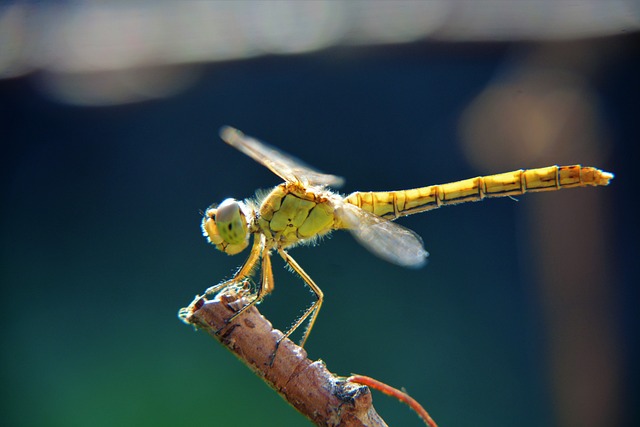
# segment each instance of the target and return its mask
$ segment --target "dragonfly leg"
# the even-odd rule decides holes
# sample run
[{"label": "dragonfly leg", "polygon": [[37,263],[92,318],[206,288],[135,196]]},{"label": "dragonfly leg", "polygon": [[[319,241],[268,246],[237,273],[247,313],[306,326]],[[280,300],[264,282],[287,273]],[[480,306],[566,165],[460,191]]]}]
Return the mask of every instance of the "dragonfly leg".
[{"label": "dragonfly leg", "polygon": [[260,287],[256,297],[258,301],[262,300],[265,296],[272,292],[274,288],[274,280],[270,254],[268,250],[263,250],[262,254],[261,269],[261,278]]},{"label": "dragonfly leg", "polygon": [[206,290],[203,296],[206,296],[214,294],[234,284],[238,283],[242,280],[250,276],[253,270],[256,266],[261,253],[263,250],[261,239],[255,239],[253,246],[247,259],[241,268],[236,272],[232,278],[226,281],[210,287]]},{"label": "dragonfly leg", "polygon": [[[241,268],[236,272],[232,278],[222,283],[212,286],[206,290],[204,296],[212,295],[225,289],[230,286],[237,284],[243,280],[250,277],[257,264],[261,254],[263,255],[263,259],[268,256],[268,252],[264,250],[263,239],[255,239],[250,253],[247,259]],[[259,284],[254,297],[250,302],[239,310],[225,322],[225,326],[215,331],[216,335],[230,323],[247,309],[263,298],[266,295],[264,283],[264,266],[263,268],[263,277]],[[269,273],[271,279],[268,282],[266,289],[273,289],[273,275]],[[270,272],[270,263],[268,260],[267,264]]]},{"label": "dragonfly leg", "polygon": [[291,256],[282,249],[278,249],[278,252],[285,261],[305,282],[309,286],[316,296],[316,300],[295,322],[278,342],[276,348],[277,351],[279,343],[293,332],[311,315],[308,325],[300,342],[300,346],[303,347],[308,337],[317,317],[324,298],[323,292],[321,290],[309,276],[297,263]]},{"label": "dragonfly leg", "polygon": [[[226,321],[226,325],[230,323],[252,306],[259,302],[268,294],[273,290],[274,286],[273,274],[271,264],[270,255],[267,250],[262,250],[262,256],[261,279],[260,281],[254,297],[249,303],[244,306]],[[217,335],[224,327],[215,332]]]}]

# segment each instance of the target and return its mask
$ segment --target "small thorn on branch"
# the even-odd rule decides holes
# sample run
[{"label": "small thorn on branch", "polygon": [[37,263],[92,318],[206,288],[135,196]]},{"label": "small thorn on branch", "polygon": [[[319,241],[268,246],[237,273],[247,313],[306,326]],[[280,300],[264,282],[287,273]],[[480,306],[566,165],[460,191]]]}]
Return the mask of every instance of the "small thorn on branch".
[{"label": "small thorn on branch", "polygon": [[205,330],[224,345],[296,409],[318,426],[363,427],[383,427],[387,425],[374,409],[370,390],[366,386],[348,381],[347,379],[330,373],[322,361],[312,361],[308,359],[306,351],[287,338],[281,341],[274,355],[278,340],[284,335],[278,330],[273,329],[271,323],[262,316],[254,305],[236,318],[229,322],[235,313],[251,301],[246,296],[232,291],[218,294],[211,302],[199,297],[187,307],[180,310],[180,317],[184,322]]}]

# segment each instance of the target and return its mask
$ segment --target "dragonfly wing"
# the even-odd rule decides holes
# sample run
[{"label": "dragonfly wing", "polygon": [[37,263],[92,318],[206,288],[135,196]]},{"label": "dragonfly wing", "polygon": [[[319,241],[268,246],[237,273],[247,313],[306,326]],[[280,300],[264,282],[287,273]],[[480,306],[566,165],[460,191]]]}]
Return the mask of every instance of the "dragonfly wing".
[{"label": "dragonfly wing", "polygon": [[319,185],[323,186],[330,185],[338,188],[344,182],[343,178],[333,175],[322,173],[306,165],[301,161],[267,144],[249,136],[234,128],[225,125],[220,131],[220,137],[227,143],[266,167],[281,178],[288,182],[298,182],[307,185]]},{"label": "dragonfly wing", "polygon": [[354,205],[345,203],[336,208],[336,214],[347,227],[354,237],[365,247],[376,255],[388,261],[401,266],[416,268],[422,267],[426,262],[428,253],[424,248],[422,238],[411,230],[361,209]]}]

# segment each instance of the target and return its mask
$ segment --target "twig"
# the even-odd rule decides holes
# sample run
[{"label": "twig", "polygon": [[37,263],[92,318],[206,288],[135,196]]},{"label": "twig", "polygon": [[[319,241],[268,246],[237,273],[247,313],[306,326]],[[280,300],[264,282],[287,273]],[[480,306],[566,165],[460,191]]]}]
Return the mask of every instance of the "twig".
[{"label": "twig", "polygon": [[187,307],[180,311],[180,316],[185,322],[205,330],[224,345],[296,409],[318,426],[363,427],[386,427],[386,424],[373,408],[371,392],[366,386],[350,382],[346,378],[337,376],[329,372],[322,361],[312,361],[307,358],[306,351],[288,339],[282,340],[274,356],[276,344],[283,334],[272,326],[259,312],[254,305],[232,321],[228,322],[238,310],[251,301],[241,294],[226,291],[210,301],[198,297]]}]

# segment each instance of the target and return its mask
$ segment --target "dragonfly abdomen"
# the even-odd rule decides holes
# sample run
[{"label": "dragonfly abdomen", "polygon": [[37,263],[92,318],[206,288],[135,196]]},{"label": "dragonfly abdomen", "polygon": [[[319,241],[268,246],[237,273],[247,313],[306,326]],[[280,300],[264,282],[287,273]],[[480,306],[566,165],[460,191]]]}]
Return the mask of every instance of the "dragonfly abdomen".
[{"label": "dragonfly abdomen", "polygon": [[345,201],[384,218],[392,219],[437,208],[441,206],[481,200],[487,197],[500,197],[521,195],[527,192],[553,191],[565,188],[607,185],[614,175],[592,167],[583,167],[579,165],[553,166],[526,170],[522,170],[468,179],[456,182],[413,189],[385,192],[355,192],[347,197]]}]

